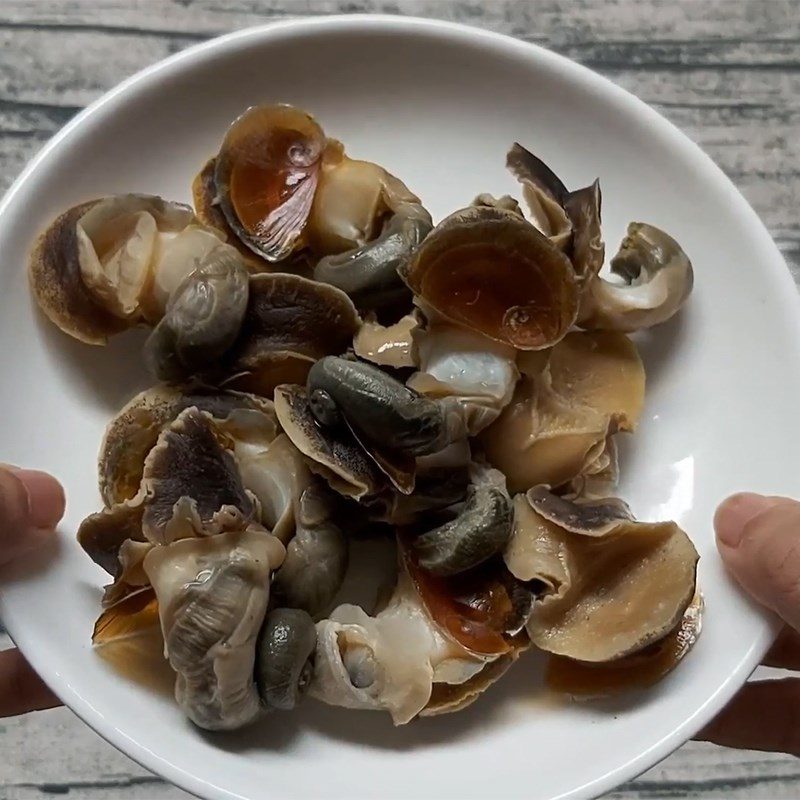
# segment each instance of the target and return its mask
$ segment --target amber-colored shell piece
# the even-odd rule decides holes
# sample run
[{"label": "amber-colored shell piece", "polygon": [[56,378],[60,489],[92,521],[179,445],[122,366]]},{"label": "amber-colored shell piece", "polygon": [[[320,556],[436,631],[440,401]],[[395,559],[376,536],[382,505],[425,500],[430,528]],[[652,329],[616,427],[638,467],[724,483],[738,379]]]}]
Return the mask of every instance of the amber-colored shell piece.
[{"label": "amber-colored shell piece", "polygon": [[243,257],[249,270],[254,273],[272,270],[272,265],[255,253],[241,241],[228,223],[217,200],[217,192],[214,180],[214,173],[216,158],[212,157],[204,166],[195,178],[192,184],[193,203],[196,215],[202,223],[216,229],[225,235],[227,243],[235,247]]},{"label": "amber-colored shell piece", "polygon": [[233,122],[226,133],[214,164],[214,184],[220,209],[240,241],[256,254],[273,263],[282,261],[303,245],[302,235],[312,207],[327,137],[319,126],[307,112],[287,105],[263,105],[249,108]]},{"label": "amber-colored shell piece", "polygon": [[412,290],[437,311],[451,320],[522,350],[536,350],[551,346],[565,335],[576,319],[578,308],[578,283],[570,260],[557,246],[531,224],[517,215],[502,209],[482,206],[459,210],[441,222],[422,243],[413,259],[401,269],[402,275]]},{"label": "amber-colored shell piece", "polygon": [[146,587],[132,593],[117,603],[103,611],[96,621],[92,637],[92,643],[96,646],[108,645],[114,642],[135,637],[148,630],[158,628],[159,621],[158,612],[158,604],[152,588]]},{"label": "amber-colored shell piece", "polygon": [[[253,274],[274,271],[277,265],[272,264],[256,253],[240,240],[225,218],[217,199],[217,191],[214,179],[216,157],[212,157],[194,179],[192,187],[193,202],[196,215],[202,223],[214,228],[226,237],[226,242],[237,249],[242,256],[249,271]],[[305,251],[294,253],[280,264],[280,270],[301,274],[305,276],[310,275],[312,269]]]},{"label": "amber-colored shell piece", "polygon": [[42,312],[62,330],[75,338],[88,344],[105,345],[108,337],[129,327],[129,322],[111,314],[96,301],[82,279],[78,251],[76,227],[79,219],[100,200],[94,200],[73,207],[58,217],[39,238],[32,252],[29,265],[29,278],[32,291]]},{"label": "amber-colored shell piece", "polygon": [[401,535],[399,542],[408,572],[423,603],[434,622],[451,638],[472,653],[487,656],[500,656],[514,650],[520,631],[530,611],[530,595],[505,568],[502,562],[491,561],[474,570],[451,577],[438,577],[420,567],[407,540]]}]

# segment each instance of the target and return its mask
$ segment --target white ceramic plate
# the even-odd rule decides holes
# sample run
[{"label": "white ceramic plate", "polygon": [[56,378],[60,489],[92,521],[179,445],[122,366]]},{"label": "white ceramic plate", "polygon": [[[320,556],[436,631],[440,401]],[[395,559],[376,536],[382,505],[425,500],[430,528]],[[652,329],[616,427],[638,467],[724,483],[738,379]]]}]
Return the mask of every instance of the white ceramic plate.
[{"label": "white ceramic plate", "polygon": [[[0,458],[51,470],[65,482],[69,502],[58,551],[4,579],[0,611],[15,640],[61,699],[106,739],[142,764],[193,793],[212,798],[474,797],[583,798],[597,795],[645,770],[689,738],[729,700],[762,656],[772,636],[771,625],[730,585],[715,555],[711,527],[713,507],[727,493],[742,488],[800,494],[796,400],[800,393],[800,344],[795,286],[767,232],[735,188],[698,148],[647,106],[595,74],[547,51],[503,37],[449,24],[397,18],[347,17],[291,22],[237,33],[185,51],[129,79],[81,114],[50,142],[14,185],[0,208],[0,409]],[[287,101],[311,110],[353,155],[381,162],[419,193],[436,218],[467,203],[480,191],[517,192],[504,167],[505,149],[517,138],[552,165],[570,187],[602,179],[605,239],[613,250],[633,217],[663,226],[682,243],[695,265],[696,289],[686,312],[641,341],[648,374],[647,406],[641,429],[624,447],[622,492],[643,519],[674,518],[689,531],[701,553],[700,580],[708,605],[701,642],[678,670],[652,691],[603,704],[576,704],[543,697],[535,658],[526,658],[476,705],[463,713],[393,729],[387,716],[325,708],[311,702],[295,715],[273,715],[245,734],[205,736],[185,722],[170,698],[120,678],[91,651],[89,639],[105,575],[83,555],[73,538],[80,519],[99,507],[94,461],[105,423],[130,395],[147,385],[138,354],[141,336],[124,336],[104,350],[78,345],[44,322],[30,302],[25,274],[27,254],[36,234],[63,208],[98,195],[137,190],[189,201],[191,179],[216,147],[229,121],[249,103]]]}]

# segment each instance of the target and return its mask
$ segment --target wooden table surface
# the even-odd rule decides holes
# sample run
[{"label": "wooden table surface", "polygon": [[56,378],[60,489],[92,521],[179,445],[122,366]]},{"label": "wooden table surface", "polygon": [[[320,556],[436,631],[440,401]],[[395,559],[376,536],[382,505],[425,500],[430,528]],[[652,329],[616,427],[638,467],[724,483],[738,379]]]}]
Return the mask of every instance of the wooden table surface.
[{"label": "wooden table surface", "polygon": [[[290,16],[344,12],[380,12],[443,18],[495,30],[549,47],[602,73],[658,109],[701,145],[734,181],[766,223],[798,281],[800,273],[800,0],[522,0],[513,3],[494,0],[396,0],[392,2],[335,0],[0,0],[0,191],[5,190],[42,144],[79,110],[127,76],[187,46],[225,32]],[[100,739],[68,711],[61,709],[3,721],[0,727],[0,800],[25,800],[62,795],[89,800],[174,800],[189,796],[142,769]],[[760,798],[778,800],[800,797],[800,761],[786,757],[731,751],[691,742],[653,770],[609,796],[618,800],[640,798]]]}]

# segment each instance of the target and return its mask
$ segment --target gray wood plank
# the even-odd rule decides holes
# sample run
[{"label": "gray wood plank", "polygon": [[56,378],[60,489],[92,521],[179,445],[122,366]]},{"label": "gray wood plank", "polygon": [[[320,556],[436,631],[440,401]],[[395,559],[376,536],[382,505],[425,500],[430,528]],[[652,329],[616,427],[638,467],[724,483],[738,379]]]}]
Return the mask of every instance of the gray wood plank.
[{"label": "gray wood plank", "polygon": [[[0,797],[12,800],[43,797],[69,792],[70,797],[169,800],[188,797],[185,793],[150,775],[105,743],[63,708],[4,722],[0,727],[0,740],[4,753],[16,752],[16,760],[4,759],[0,769]],[[728,751],[707,744],[690,743],[637,781],[631,782],[608,796],[609,800],[649,800],[657,798],[710,798],[792,800],[800,796],[800,767],[797,761],[779,756]]]},{"label": "gray wood plank", "polygon": [[[800,283],[800,137],[800,0],[547,0],[508,2],[493,0],[357,0],[59,0],[2,0],[0,7],[0,191],[4,190],[43,143],[81,108],[128,75],[191,44],[231,30],[290,16],[344,11],[413,14],[463,22],[510,34],[554,49],[601,72],[656,107],[697,142],[717,161],[762,216]],[[61,795],[98,800],[175,800],[188,796],[146,772],[109,746],[63,708],[0,722],[0,798],[23,800]],[[614,800],[662,798],[772,798],[779,800],[800,797],[800,764],[787,757],[729,751],[706,744],[690,743],[645,775],[608,796]],[[0,648],[9,642],[0,634]]]},{"label": "gray wood plank", "polygon": [[[800,192],[800,143],[795,133],[800,121],[800,39],[795,2],[745,2],[730,0],[634,3],[629,0],[608,5],[600,2],[485,3],[413,2],[364,2],[343,4],[350,10],[412,12],[478,24],[548,46],[599,70],[656,107],[709,152],[745,194],[768,225],[796,275],[800,274],[800,229],[794,209]],[[289,15],[328,12],[343,6],[333,0],[255,3],[244,0],[221,5],[210,0],[191,2],[94,3],[89,0],[49,3],[7,2],[0,13],[0,188],[6,186],[32,152],[70,116],[109,87],[144,66],[211,35]]]}]

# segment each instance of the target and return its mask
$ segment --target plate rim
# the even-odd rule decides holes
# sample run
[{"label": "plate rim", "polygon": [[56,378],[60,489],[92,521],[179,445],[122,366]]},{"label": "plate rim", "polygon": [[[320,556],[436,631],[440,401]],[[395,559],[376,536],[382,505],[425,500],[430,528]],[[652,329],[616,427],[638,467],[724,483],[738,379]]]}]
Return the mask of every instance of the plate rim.
[{"label": "plate rim", "polygon": [[[140,70],[117,84],[71,119],[31,159],[0,200],[0,222],[5,217],[25,183],[74,131],[107,106],[120,101],[134,88],[147,88],[154,79],[183,71],[208,58],[235,51],[252,40],[286,39],[316,33],[340,33],[371,28],[382,33],[438,35],[451,41],[489,45],[550,68],[578,84],[596,88],[635,115],[650,122],[654,132],[668,139],[672,147],[713,175],[718,184],[726,188],[728,196],[738,212],[745,215],[750,233],[773,257],[760,265],[776,283],[783,282],[785,309],[800,333],[800,295],[786,262],[759,216],[728,176],[686,133],[640,98],[593,70],[545,47],[504,34],[446,20],[386,14],[335,14],[274,21],[233,31],[190,46]],[[60,679],[59,671],[46,662],[12,611],[10,616],[0,584],[0,610],[9,634],[43,680],[74,714],[111,745],[144,768],[188,792],[217,800],[244,800],[242,795],[190,773],[131,739],[95,709],[89,701]],[[781,626],[766,612],[761,632],[736,667],[699,708],[695,709],[677,728],[632,759],[575,788],[553,797],[549,800],[587,800],[607,792],[632,779],[664,759],[703,728],[730,701],[761,661]]]}]

